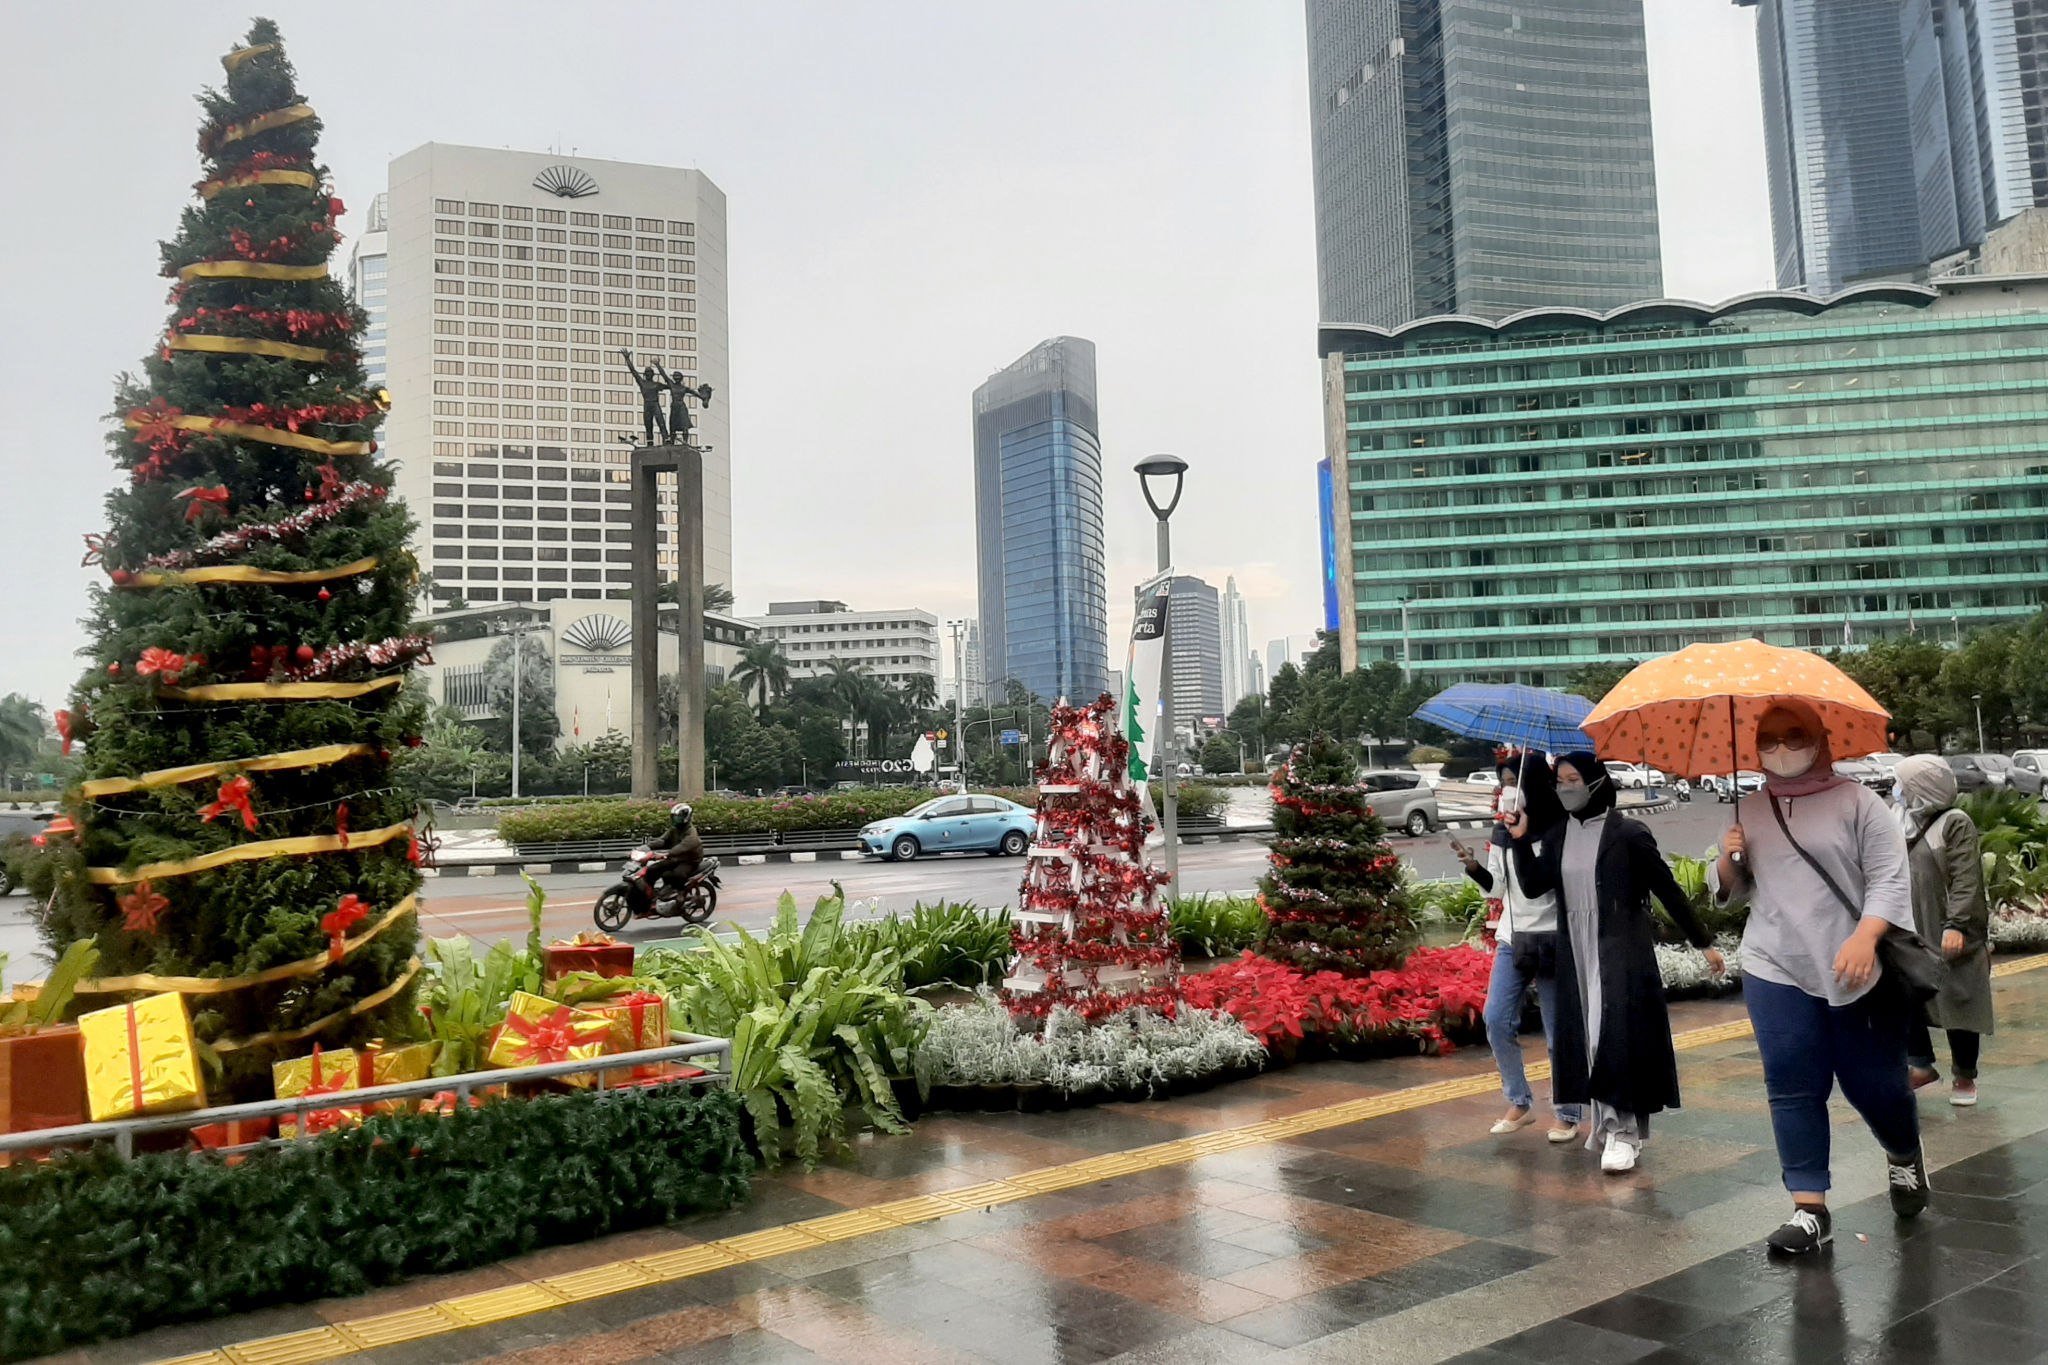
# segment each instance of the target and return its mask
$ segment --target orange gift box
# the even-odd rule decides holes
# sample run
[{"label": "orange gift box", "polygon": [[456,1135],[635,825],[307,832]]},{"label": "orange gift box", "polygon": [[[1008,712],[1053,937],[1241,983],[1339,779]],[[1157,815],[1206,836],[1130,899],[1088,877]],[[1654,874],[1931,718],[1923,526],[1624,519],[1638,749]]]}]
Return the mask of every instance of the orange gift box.
[{"label": "orange gift box", "polygon": [[[610,1048],[613,1026],[611,1017],[565,1005],[522,991],[513,994],[504,1024],[492,1041],[485,1060],[491,1067],[512,1068],[602,1057]],[[585,1089],[597,1086],[596,1071],[556,1078],[570,1085]]]},{"label": "orange gift box", "polygon": [[[317,1047],[311,1055],[279,1062],[273,1065],[274,1092],[279,1099],[335,1094],[359,1090],[359,1059],[352,1049],[323,1050]],[[364,1110],[358,1106],[344,1106],[332,1109],[309,1111],[304,1115],[304,1135],[309,1137],[345,1124],[360,1121]],[[287,1140],[300,1135],[299,1119],[285,1115],[278,1120],[279,1135]]]},{"label": "orange gift box", "polygon": [[0,1036],[0,1131],[16,1132],[86,1123],[87,1105],[81,1031],[76,1025],[58,1025],[28,1033]]},{"label": "orange gift box", "polygon": [[203,1107],[205,1092],[189,1016],[181,994],[167,993],[84,1014],[76,1021],[83,1041],[85,1078],[90,1119],[96,1122]]},{"label": "orange gift box", "polygon": [[577,971],[608,978],[631,975],[635,950],[631,944],[621,943],[605,935],[585,931],[572,941],[557,941],[544,949],[544,979],[550,981]]}]

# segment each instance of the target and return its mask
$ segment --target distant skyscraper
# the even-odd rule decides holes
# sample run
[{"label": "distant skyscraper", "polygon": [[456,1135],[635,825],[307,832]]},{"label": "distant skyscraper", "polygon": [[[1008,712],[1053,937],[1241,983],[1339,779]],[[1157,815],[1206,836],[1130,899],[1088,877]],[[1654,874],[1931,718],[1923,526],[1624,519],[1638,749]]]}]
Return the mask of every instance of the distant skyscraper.
[{"label": "distant skyscraper", "polygon": [[1196,732],[1203,719],[1220,717],[1227,713],[1223,693],[1223,640],[1220,599],[1216,588],[1193,576],[1175,576],[1170,593],[1168,640],[1172,678],[1172,719],[1175,729]]},{"label": "distant skyscraper", "polygon": [[1058,336],[1041,344],[977,388],[974,398],[979,617],[985,686],[994,694],[1013,678],[1042,698],[1091,701],[1106,689],[1108,671],[1108,635],[1101,460],[1097,423],[1095,349],[1092,341]]},{"label": "distant skyscraper", "polygon": [[1258,650],[1248,651],[1247,660],[1248,677],[1250,682],[1249,695],[1264,697],[1267,690],[1268,682],[1263,662]]},{"label": "distant skyscraper", "polygon": [[1662,293],[1647,70],[1640,0],[1306,0],[1321,320],[1391,327],[1420,316],[1457,313],[1496,317],[1529,307],[1568,304],[1603,310]]},{"label": "distant skyscraper", "polygon": [[1236,587],[1234,576],[1227,577],[1221,600],[1221,642],[1222,706],[1226,712],[1254,689],[1247,669],[1251,651],[1246,603]]},{"label": "distant skyscraper", "polygon": [[385,386],[387,371],[387,333],[386,329],[387,291],[388,193],[378,193],[372,200],[362,233],[355,240],[349,263],[349,285],[352,296],[369,317],[362,339],[364,373],[372,388]]},{"label": "distant skyscraper", "polygon": [[1272,680],[1286,664],[1292,661],[1292,654],[1289,640],[1286,636],[1270,640],[1266,648],[1265,657],[1266,679],[1269,687]]},{"label": "distant skyscraper", "polygon": [[2022,0],[2029,40],[2022,44],[2015,22],[2015,0],[1733,0],[1755,8],[1778,284],[1826,297],[1862,277],[1921,274],[1930,263],[1983,242],[1988,230],[2039,201],[2048,178],[2048,147],[2030,167],[2030,144],[2040,143],[2038,65],[2031,0]]}]

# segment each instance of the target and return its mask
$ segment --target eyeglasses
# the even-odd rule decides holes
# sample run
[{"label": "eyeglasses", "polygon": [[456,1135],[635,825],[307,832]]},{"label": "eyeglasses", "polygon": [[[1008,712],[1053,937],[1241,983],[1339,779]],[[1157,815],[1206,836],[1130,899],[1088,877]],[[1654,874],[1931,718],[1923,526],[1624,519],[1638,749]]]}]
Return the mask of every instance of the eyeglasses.
[{"label": "eyeglasses", "polygon": [[1812,740],[1802,731],[1795,731],[1787,735],[1776,737],[1758,737],[1758,752],[1804,749],[1812,746]]}]

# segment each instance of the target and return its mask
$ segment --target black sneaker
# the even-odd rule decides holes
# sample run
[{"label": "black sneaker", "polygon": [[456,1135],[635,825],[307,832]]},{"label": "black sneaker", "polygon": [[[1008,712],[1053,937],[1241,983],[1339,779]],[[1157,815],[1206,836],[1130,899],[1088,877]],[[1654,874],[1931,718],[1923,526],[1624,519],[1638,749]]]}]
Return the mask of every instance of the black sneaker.
[{"label": "black sneaker", "polygon": [[1928,1202],[1928,1185],[1923,1155],[1917,1151],[1910,1159],[1903,1161],[1887,1155],[1891,1203],[1896,1217],[1902,1219],[1913,1219],[1926,1209]]},{"label": "black sneaker", "polygon": [[1770,1253],[1786,1256],[1810,1255],[1832,1242],[1831,1214],[1824,1206],[1796,1206],[1794,1216],[1766,1239]]}]

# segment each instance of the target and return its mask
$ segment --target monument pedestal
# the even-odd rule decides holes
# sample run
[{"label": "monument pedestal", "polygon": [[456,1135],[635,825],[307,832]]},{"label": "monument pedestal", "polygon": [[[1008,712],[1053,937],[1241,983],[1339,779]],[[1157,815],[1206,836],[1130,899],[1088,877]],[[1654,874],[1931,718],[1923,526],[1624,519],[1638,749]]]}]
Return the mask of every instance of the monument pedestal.
[{"label": "monument pedestal", "polygon": [[705,696],[703,494],[701,451],[689,445],[637,446],[633,452],[632,609],[634,644],[632,690],[635,737],[632,766],[632,795],[651,800],[661,787],[658,769],[659,702],[658,595],[661,583],[657,536],[659,521],[658,474],[677,475],[679,736],[678,789],[683,800],[701,797],[705,788],[704,721]]}]

